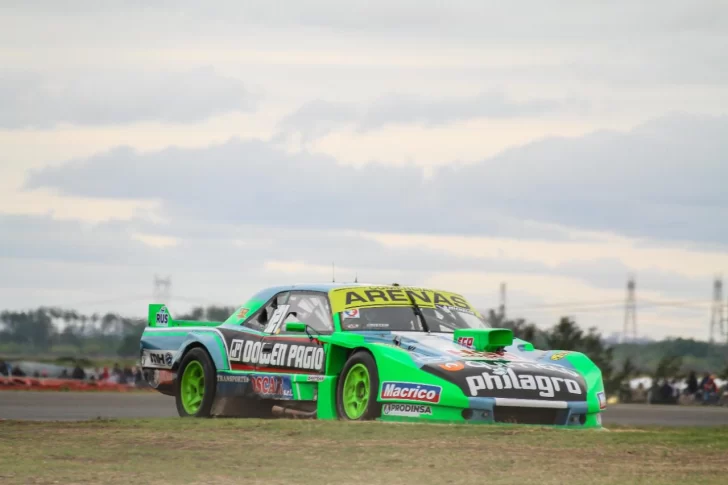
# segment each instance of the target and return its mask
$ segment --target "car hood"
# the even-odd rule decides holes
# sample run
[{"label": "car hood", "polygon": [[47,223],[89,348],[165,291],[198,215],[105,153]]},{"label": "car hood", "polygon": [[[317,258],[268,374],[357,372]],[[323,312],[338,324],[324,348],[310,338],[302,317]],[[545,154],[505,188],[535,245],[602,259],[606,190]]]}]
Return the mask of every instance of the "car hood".
[{"label": "car hood", "polygon": [[587,386],[584,377],[564,358],[567,353],[550,351],[527,351],[518,345],[507,346],[503,355],[487,352],[477,352],[455,342],[452,334],[411,332],[386,332],[366,335],[365,339],[374,344],[397,347],[408,352],[417,366],[423,370],[455,384],[470,398],[485,397],[510,398],[522,400],[571,401],[585,401],[587,397]]}]

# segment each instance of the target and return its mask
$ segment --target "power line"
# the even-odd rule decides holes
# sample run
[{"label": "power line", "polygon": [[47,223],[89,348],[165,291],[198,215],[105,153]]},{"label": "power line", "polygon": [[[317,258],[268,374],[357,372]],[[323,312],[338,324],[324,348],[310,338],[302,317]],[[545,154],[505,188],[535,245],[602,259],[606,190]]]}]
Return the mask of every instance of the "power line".
[{"label": "power line", "polygon": [[57,308],[64,307],[69,308],[81,306],[88,306],[104,304],[120,303],[124,303],[142,300],[149,300],[149,295],[129,295],[110,299],[106,299],[90,300],[70,303],[66,302],[59,305],[41,305],[50,308],[56,307]]},{"label": "power line", "polygon": [[537,309],[543,309],[558,308],[576,306],[591,306],[595,305],[599,306],[610,305],[622,305],[623,301],[621,300],[602,300],[598,301],[573,301],[545,304],[533,305],[511,308],[511,310],[518,311]]},{"label": "power line", "polygon": [[[536,310],[543,310],[569,308],[577,307],[581,308],[598,307],[597,309],[604,307],[616,307],[623,308],[624,300],[601,300],[599,301],[567,301],[555,303],[511,307],[511,312],[516,312]],[[679,307],[684,306],[688,307],[693,306],[705,306],[711,303],[705,300],[659,300],[641,299],[636,303],[638,307],[663,306],[670,306]]]}]

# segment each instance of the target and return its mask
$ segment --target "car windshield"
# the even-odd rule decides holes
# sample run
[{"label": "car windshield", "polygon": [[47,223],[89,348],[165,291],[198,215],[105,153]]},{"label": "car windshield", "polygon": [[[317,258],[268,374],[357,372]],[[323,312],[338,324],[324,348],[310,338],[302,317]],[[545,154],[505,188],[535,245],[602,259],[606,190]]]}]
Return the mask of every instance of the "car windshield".
[{"label": "car windshield", "polygon": [[[375,307],[347,310],[340,313],[342,328],[345,331],[424,331],[419,318],[416,314],[414,308],[410,306],[398,306],[396,307]],[[462,308],[439,306],[435,308],[420,308],[425,319],[430,332],[447,332],[452,333],[456,329],[481,329],[490,328],[487,322],[474,313]]]}]

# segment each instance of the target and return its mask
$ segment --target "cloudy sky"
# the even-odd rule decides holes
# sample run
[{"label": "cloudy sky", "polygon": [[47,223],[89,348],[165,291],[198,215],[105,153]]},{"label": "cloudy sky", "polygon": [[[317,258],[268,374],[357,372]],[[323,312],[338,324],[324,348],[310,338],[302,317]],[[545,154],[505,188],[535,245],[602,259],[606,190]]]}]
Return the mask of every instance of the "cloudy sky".
[{"label": "cloudy sky", "polygon": [[143,316],[152,297],[154,274],[172,277],[172,313],[203,303],[236,305],[263,285],[331,281],[331,263],[335,261],[337,279],[433,286],[464,293],[479,308],[497,307],[500,282],[508,283],[508,314],[548,327],[562,314],[609,334],[622,330],[626,278],[636,275],[639,335],[707,337],[713,275],[728,271],[728,192],[723,188],[728,177],[728,5],[722,0],[509,1],[216,1],[25,2],[5,0],[0,15],[0,308],[24,309],[46,304]]}]

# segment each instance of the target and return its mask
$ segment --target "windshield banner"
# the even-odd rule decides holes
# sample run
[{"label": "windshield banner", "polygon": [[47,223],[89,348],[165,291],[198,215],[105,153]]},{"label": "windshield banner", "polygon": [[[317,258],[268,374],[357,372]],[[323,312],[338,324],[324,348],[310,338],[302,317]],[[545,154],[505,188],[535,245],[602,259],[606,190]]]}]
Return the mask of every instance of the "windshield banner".
[{"label": "windshield banner", "polygon": [[463,296],[455,293],[411,287],[373,286],[361,286],[363,287],[339,288],[331,290],[329,294],[333,312],[337,313],[347,310],[362,308],[412,306],[412,300],[417,305],[423,308],[430,308],[443,307],[458,310],[464,310],[480,315]]}]

